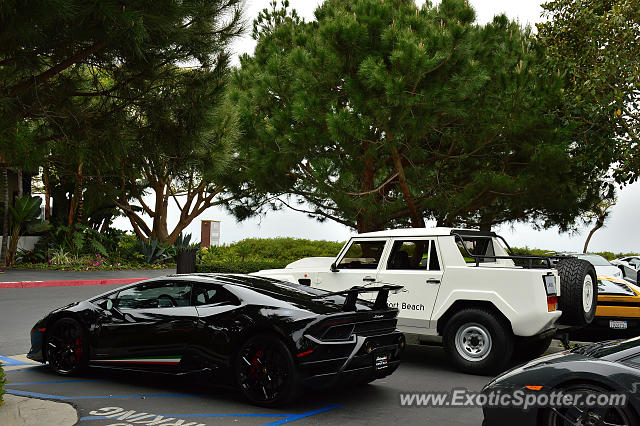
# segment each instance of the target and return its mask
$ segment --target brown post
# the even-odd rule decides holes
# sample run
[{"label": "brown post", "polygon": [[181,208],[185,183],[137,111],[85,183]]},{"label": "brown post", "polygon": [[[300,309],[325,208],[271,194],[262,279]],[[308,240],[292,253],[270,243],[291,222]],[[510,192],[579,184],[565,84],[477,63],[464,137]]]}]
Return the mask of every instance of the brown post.
[{"label": "brown post", "polygon": [[202,220],[201,223],[201,247],[203,248],[208,247],[206,248],[210,247],[211,227],[211,221],[209,220]]}]

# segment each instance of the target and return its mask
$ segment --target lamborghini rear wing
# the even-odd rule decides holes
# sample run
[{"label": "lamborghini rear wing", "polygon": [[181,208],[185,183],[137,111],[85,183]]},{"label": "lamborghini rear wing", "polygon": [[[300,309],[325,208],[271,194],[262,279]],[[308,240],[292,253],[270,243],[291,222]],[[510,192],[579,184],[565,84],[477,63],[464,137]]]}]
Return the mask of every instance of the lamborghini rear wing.
[{"label": "lamborghini rear wing", "polygon": [[356,302],[359,294],[364,293],[378,292],[373,306],[373,310],[384,309],[388,308],[387,303],[389,292],[397,292],[403,289],[404,287],[400,285],[389,285],[385,284],[385,285],[375,287],[355,286],[345,290],[327,293],[317,298],[320,299],[338,295],[345,295],[345,301],[343,305],[343,311],[356,311]]}]

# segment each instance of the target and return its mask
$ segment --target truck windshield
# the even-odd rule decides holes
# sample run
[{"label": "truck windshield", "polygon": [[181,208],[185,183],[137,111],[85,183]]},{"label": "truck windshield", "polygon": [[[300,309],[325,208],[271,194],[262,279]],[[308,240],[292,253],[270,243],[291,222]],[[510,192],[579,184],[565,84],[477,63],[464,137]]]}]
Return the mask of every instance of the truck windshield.
[{"label": "truck windshield", "polygon": [[374,241],[354,241],[347,250],[337,267],[340,269],[377,269],[386,241],[384,240],[378,240]]}]

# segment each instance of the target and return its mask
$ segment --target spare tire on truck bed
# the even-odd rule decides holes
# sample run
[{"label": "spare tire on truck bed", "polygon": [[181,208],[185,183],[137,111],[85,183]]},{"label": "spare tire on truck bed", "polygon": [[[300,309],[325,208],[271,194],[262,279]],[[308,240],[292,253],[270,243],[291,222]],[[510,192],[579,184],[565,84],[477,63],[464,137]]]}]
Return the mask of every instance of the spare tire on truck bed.
[{"label": "spare tire on truck bed", "polygon": [[556,265],[560,279],[561,292],[559,299],[559,309],[563,312],[559,322],[562,324],[574,326],[584,326],[590,324],[594,319],[596,310],[598,293],[597,276],[594,266],[586,260],[575,258],[563,258]]}]

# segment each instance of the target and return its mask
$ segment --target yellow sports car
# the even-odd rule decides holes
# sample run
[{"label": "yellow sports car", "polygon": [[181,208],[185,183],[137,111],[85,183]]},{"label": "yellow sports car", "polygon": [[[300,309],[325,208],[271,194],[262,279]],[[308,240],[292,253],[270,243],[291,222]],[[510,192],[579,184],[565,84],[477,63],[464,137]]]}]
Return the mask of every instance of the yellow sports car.
[{"label": "yellow sports car", "polygon": [[640,334],[640,287],[629,282],[621,278],[608,276],[598,275],[598,303],[596,312],[596,316],[593,322],[587,329],[597,329],[603,332],[607,329],[614,339],[621,334],[627,336],[631,334],[636,335]]}]

